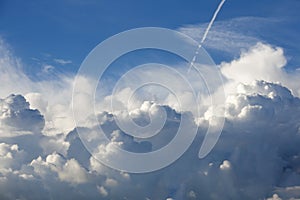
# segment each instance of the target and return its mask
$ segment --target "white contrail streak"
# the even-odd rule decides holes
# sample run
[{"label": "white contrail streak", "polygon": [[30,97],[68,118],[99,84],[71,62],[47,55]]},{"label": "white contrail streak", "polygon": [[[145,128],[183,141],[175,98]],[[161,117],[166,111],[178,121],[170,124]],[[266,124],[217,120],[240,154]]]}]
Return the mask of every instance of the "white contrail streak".
[{"label": "white contrail streak", "polygon": [[218,14],[222,7],[225,2],[225,0],[222,0],[218,6],[208,26],[206,29],[205,33],[204,34],[200,43],[200,45],[204,42],[209,32],[209,31],[211,28]]},{"label": "white contrail streak", "polygon": [[198,56],[199,50],[202,46],[202,45],[206,39],[207,36],[217,16],[226,0],[222,0],[215,11],[213,16],[206,29],[201,41],[200,42],[200,43],[197,48],[195,52],[195,54],[190,64],[190,66],[188,72],[188,74],[190,70],[192,66],[193,66],[196,59],[197,54]]}]

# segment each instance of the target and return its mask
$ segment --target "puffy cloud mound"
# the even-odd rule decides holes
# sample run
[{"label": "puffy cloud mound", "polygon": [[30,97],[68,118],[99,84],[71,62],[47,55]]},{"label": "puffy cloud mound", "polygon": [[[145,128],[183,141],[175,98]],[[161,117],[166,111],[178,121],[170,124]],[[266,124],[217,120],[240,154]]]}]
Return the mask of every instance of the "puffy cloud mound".
[{"label": "puffy cloud mound", "polygon": [[33,168],[35,173],[39,176],[43,178],[50,174],[54,174],[58,179],[58,180],[66,182],[72,184],[78,184],[87,182],[88,178],[87,173],[79,164],[75,159],[73,159],[67,160],[60,155],[56,153],[47,156],[44,162],[41,157],[37,157],[39,158],[33,160],[30,164]]},{"label": "puffy cloud mound", "polygon": [[273,47],[270,45],[261,43],[257,43],[247,51],[242,52],[241,57],[228,63],[221,63],[221,71],[224,76],[228,79],[237,83],[245,83],[249,84],[253,81],[258,80],[262,80],[270,82],[279,83],[283,84],[291,90],[293,94],[299,97],[300,95],[299,84],[300,76],[299,71],[296,70],[292,72],[285,72],[284,68],[287,62],[283,49],[279,47]]},{"label": "puffy cloud mound", "polygon": [[[41,193],[44,199],[50,199],[51,197],[64,198],[112,199],[117,198],[140,199],[195,199],[199,198],[210,199],[222,199],[277,198],[291,197],[291,190],[294,197],[298,197],[297,189],[300,173],[300,153],[298,148],[300,144],[299,127],[299,110],[300,100],[292,95],[288,89],[280,85],[263,81],[256,81],[249,85],[243,84],[238,85],[234,94],[228,96],[225,107],[226,121],[222,136],[213,151],[205,158],[201,160],[196,158],[203,136],[204,124],[200,124],[198,137],[184,156],[170,166],[159,171],[146,174],[129,174],[117,172],[102,165],[87,152],[75,130],[70,132],[64,140],[70,145],[65,156],[59,153],[54,152],[35,157],[27,154],[25,150],[14,144],[1,143],[2,171],[2,183],[7,190],[4,194],[10,199],[22,197],[33,199]],[[141,152],[146,145],[139,146],[140,144],[120,130],[114,121],[113,115],[105,112],[98,115],[98,119],[113,143],[117,144],[124,149]],[[164,131],[164,135],[172,134],[176,129],[169,128],[178,126],[180,114],[164,105],[167,111],[168,118]],[[132,114],[137,121],[144,122],[148,119],[145,113],[146,107],[151,107],[151,103],[147,102]],[[27,187],[39,184],[38,190],[33,194],[24,192]],[[18,181],[20,185],[16,188],[10,187],[11,182]],[[96,128],[92,126],[81,129],[90,130]],[[106,153],[109,148],[109,143],[102,152]],[[148,143],[155,145],[159,139]],[[47,136],[45,141],[50,140],[52,136]],[[162,137],[164,141],[172,139]],[[69,191],[62,194],[61,191]],[[135,188],[139,188],[138,193]]]},{"label": "puffy cloud mound", "polygon": [[[81,141],[77,131],[82,131],[91,139],[98,137],[96,130],[100,124],[109,139],[109,143],[96,146],[99,154],[110,154],[112,144],[133,152],[146,152],[158,149],[172,140],[178,129],[182,114],[172,103],[160,104],[148,101],[143,102],[128,113],[121,109],[112,113],[105,109],[98,113],[96,121],[88,118],[78,128],[74,125],[70,108],[70,82],[60,81],[59,87],[51,82],[38,83],[44,87],[38,88],[29,78],[22,79],[28,87],[22,95],[12,95],[0,100],[0,199],[238,199],[291,199],[300,198],[300,122],[299,75],[285,72],[284,67],[286,60],[282,49],[263,44],[258,44],[242,53],[241,57],[228,63],[222,63],[220,67],[224,77],[227,79],[224,87],[226,94],[224,105],[214,105],[225,114],[225,122],[221,137],[211,153],[203,159],[198,159],[197,155],[209,122],[213,119],[212,107],[202,106],[204,115],[199,119],[190,121],[197,124],[199,129],[196,139],[183,156],[171,165],[158,171],[144,174],[133,174],[117,171],[105,166],[92,157]],[[125,133],[118,125],[116,119],[128,120],[130,118],[139,125],[144,126],[150,122],[149,113],[156,117],[161,117],[163,109],[166,114],[166,123],[159,134],[149,139],[138,139]],[[3,91],[19,92],[21,87],[13,88],[13,82],[26,75],[13,68],[5,69],[19,62],[13,60],[12,56],[6,52],[0,60],[1,80],[5,80],[3,86]],[[90,89],[87,76],[82,85],[82,90]],[[18,72],[15,77],[8,77],[14,70]],[[122,94],[115,95],[122,100]],[[83,111],[89,104],[82,106]],[[213,95],[218,95],[218,89]]]},{"label": "puffy cloud mound", "polygon": [[280,85],[263,81],[256,81],[251,84],[239,84],[236,89],[235,93],[228,96],[226,100],[225,110],[226,122],[220,139],[218,144],[211,155],[223,155],[225,159],[219,168],[231,174],[228,177],[232,185],[230,189],[234,199],[238,198],[247,199],[252,198],[257,199],[267,195],[270,192],[278,187],[289,185],[299,185],[299,151],[300,137],[299,130],[300,124],[298,120],[300,116],[300,99],[293,96],[288,89]]},{"label": "puffy cloud mound", "polygon": [[22,95],[11,95],[4,99],[0,99],[0,122],[1,126],[0,128],[1,132],[0,136],[2,137],[13,132],[18,133],[25,132],[36,133],[41,132],[44,127],[45,122],[43,117],[38,110],[34,110],[29,108],[29,104],[26,100]]}]

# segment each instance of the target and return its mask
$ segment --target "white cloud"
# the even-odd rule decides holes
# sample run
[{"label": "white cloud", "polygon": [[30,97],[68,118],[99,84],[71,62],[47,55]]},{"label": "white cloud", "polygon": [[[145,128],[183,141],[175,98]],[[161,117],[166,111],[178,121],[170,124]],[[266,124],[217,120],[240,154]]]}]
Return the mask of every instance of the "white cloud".
[{"label": "white cloud", "polygon": [[220,169],[223,170],[229,170],[231,168],[231,164],[228,160],[224,160],[222,164],[220,165]]},{"label": "white cloud", "polygon": [[59,59],[58,58],[54,59],[55,62],[62,65],[70,64],[73,62],[71,60]]},{"label": "white cloud", "polygon": [[[213,117],[207,105],[203,106],[205,113],[199,121],[199,130],[196,140],[185,154],[172,165],[159,171],[145,174],[130,174],[113,170],[101,164],[87,152],[80,140],[75,127],[70,106],[72,77],[63,77],[57,81],[33,82],[20,70],[15,67],[16,59],[1,46],[1,51],[6,52],[0,59],[1,80],[3,80],[0,93],[4,98],[11,93],[20,93],[21,95],[8,97],[0,101],[1,128],[10,126],[16,128],[14,136],[12,130],[6,129],[7,137],[0,137],[0,198],[7,199],[154,199],[182,199],[186,198],[221,199],[261,199],[300,198],[299,188],[300,184],[300,154],[299,150],[300,140],[300,119],[299,78],[298,74],[291,74],[284,71],[286,60],[282,49],[259,43],[246,51],[239,58],[228,63],[221,63],[221,70],[224,76],[228,79],[225,85],[226,95],[225,105],[219,107],[224,110],[226,119],[225,126],[219,141],[211,153],[203,159],[199,160],[197,154],[209,121]],[[139,123],[149,123],[148,111],[161,114],[159,108],[164,108],[167,114],[167,121],[161,136],[146,141],[137,140],[121,131],[115,122],[114,115],[120,115],[127,102],[122,98],[130,93],[130,88],[123,88],[116,96],[121,105],[119,111],[114,113],[105,112],[106,108],[99,113],[97,119],[112,142],[125,149],[137,152],[144,152],[159,148],[168,143],[176,132],[181,114],[179,109],[173,109],[177,103],[165,94],[160,95],[164,106],[150,102],[134,101],[135,105],[126,117],[132,117]],[[84,92],[91,90],[88,77],[80,77],[83,106],[79,111],[84,112],[89,105]],[[88,133],[98,126],[93,120],[87,121],[84,115],[81,129]],[[100,146],[99,154],[111,153],[110,143]],[[184,95],[184,88],[180,84],[177,89]],[[19,79],[24,86],[24,91],[17,83]],[[19,134],[23,131],[30,131],[31,135]],[[97,136],[97,131],[93,134],[89,135],[91,139]],[[151,74],[160,77],[159,71]],[[40,125],[45,118],[45,127]],[[146,71],[143,76],[150,72]]]},{"label": "white cloud", "polygon": [[60,182],[64,182],[68,183],[72,186],[75,186],[79,184],[83,184],[87,182],[89,179],[89,175],[87,171],[83,168],[80,165],[74,158],[72,158],[68,160],[56,153],[53,153],[49,155],[44,160],[40,157],[36,158],[38,159],[33,159],[29,165],[31,167],[33,167],[33,176],[42,178],[47,184],[49,177],[53,177],[55,181]]},{"label": "white cloud", "polygon": [[70,159],[72,160],[68,160],[64,165],[63,168],[58,170],[60,180],[68,182],[77,184],[80,183],[84,183],[88,181],[87,174],[86,172],[79,164],[75,159]]},{"label": "white cloud", "polygon": [[0,36],[0,73],[1,87],[0,94],[2,98],[7,96],[11,94],[12,93],[25,93],[31,90],[34,90],[35,87],[31,80],[23,73],[22,68],[22,64],[20,60],[21,59],[16,58],[11,51],[8,46]]},{"label": "white cloud", "polygon": [[[217,50],[230,54],[237,55],[243,49],[247,49],[252,46],[260,40],[257,36],[257,34],[253,34],[254,31],[260,29],[268,24],[278,20],[265,18],[255,17],[241,17],[222,21],[215,21],[210,31],[204,44],[205,48]],[[204,34],[206,28],[209,24],[201,24],[197,25],[191,25],[185,26],[179,29],[179,31],[184,33],[195,39],[197,41],[201,41]],[[248,25],[250,23],[253,25],[250,31]],[[252,22],[255,21],[255,23]]]},{"label": "white cloud", "polygon": [[0,137],[13,136],[11,135],[25,134],[40,133],[44,127],[45,122],[43,117],[38,110],[34,110],[29,108],[29,104],[22,95],[11,95],[4,99],[0,99],[0,125],[1,123],[0,132]]},{"label": "white cloud", "polygon": [[237,80],[235,81],[249,83],[255,79],[269,81],[278,79],[283,72],[281,68],[283,68],[287,62],[283,54],[283,49],[279,48],[272,48],[271,46],[262,44],[263,43],[259,43],[246,52],[242,53],[241,57],[237,60],[235,60],[230,63],[225,63],[221,66],[222,68],[222,72],[227,78]]},{"label": "white cloud", "polygon": [[300,75],[297,71],[293,72],[286,72],[284,68],[287,62],[286,58],[285,58],[283,49],[278,47],[273,47],[266,44],[258,43],[247,51],[243,52],[239,58],[228,63],[221,63],[221,70],[223,75],[228,79],[237,83],[250,83],[257,80],[263,80],[271,82],[278,82],[291,89],[294,95],[298,96],[300,95],[299,91]]},{"label": "white cloud", "polygon": [[102,186],[97,186],[97,188],[100,194],[104,197],[106,197],[108,194],[107,190]]},{"label": "white cloud", "polygon": [[283,200],[276,194],[274,194],[271,198],[267,198],[266,200]]},{"label": "white cloud", "polygon": [[12,145],[4,143],[0,143],[0,161],[1,159],[0,166],[0,173],[4,173],[5,175],[6,170],[12,169],[16,169],[20,168],[21,165],[24,160],[22,157],[25,155],[25,152],[21,150],[19,150],[19,148],[17,144],[12,144]]},{"label": "white cloud", "polygon": [[43,69],[42,71],[45,73],[48,73],[54,70],[56,68],[52,65],[45,65],[44,64]]},{"label": "white cloud", "polygon": [[[286,18],[282,16],[274,18],[257,17],[249,16],[244,16],[231,19],[221,20],[216,20],[209,33],[207,39],[203,45],[209,52],[213,51],[218,53],[216,57],[223,56],[227,59],[232,59],[238,57],[241,52],[242,51],[246,50],[258,42],[262,42],[269,43],[276,42],[277,45],[284,45],[290,54],[288,57],[290,61],[297,65],[299,61],[297,53],[300,49],[296,41],[295,43],[296,36],[294,32],[287,32],[286,29],[289,25],[290,19]],[[197,41],[201,41],[205,30],[208,25],[206,22],[206,24],[187,25],[178,29],[180,31],[192,37]],[[251,24],[251,28],[249,28],[249,24]]]},{"label": "white cloud", "polygon": [[67,133],[75,127],[72,116],[71,106],[71,101],[73,82],[73,77],[61,75],[54,80],[49,80],[34,82],[24,73],[22,63],[9,49],[8,45],[0,37],[0,76],[1,84],[0,97],[4,98],[12,94],[20,94],[28,97],[28,101],[32,101],[32,108],[40,110],[44,116],[45,120],[45,125],[44,134],[55,134],[59,132]]}]

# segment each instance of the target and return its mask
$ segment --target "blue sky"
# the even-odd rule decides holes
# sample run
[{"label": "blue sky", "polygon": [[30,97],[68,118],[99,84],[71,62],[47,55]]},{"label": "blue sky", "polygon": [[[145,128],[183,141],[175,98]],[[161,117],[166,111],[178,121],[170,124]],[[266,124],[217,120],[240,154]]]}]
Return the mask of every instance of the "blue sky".
[{"label": "blue sky", "polygon": [[[60,65],[53,59],[61,59],[73,62],[65,65],[59,70],[72,72],[76,72],[85,57],[98,43],[119,32],[134,28],[152,26],[174,29],[178,29],[187,25],[198,25],[209,22],[211,17],[219,2],[215,0],[207,1],[173,1],[169,0],[159,1],[94,1],[90,0],[86,1],[57,0],[51,1],[17,1],[1,0],[0,5],[0,34],[12,47],[16,55],[20,57],[26,65],[28,73],[37,73],[43,64]],[[300,19],[298,12],[300,5],[298,0],[283,1],[279,0],[264,0],[260,1],[242,0],[227,0],[216,21],[224,21],[236,18],[253,16],[277,20],[259,26],[259,21],[254,20],[248,21],[246,26],[236,25],[237,31],[247,35],[251,35],[276,46],[282,46],[290,58],[290,66],[295,67],[299,66],[299,59],[295,58],[300,52],[296,46],[300,41],[298,36]],[[223,61],[222,52],[215,55],[212,49],[211,53],[217,62]]]}]

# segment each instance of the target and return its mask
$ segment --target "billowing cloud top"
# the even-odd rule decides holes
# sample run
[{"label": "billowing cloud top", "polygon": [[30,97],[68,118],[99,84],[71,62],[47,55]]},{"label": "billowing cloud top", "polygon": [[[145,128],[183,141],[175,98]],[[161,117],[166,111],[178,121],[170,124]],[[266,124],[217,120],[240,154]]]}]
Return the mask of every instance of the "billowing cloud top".
[{"label": "billowing cloud top", "polygon": [[33,133],[40,133],[44,127],[45,122],[43,117],[38,110],[34,110],[29,108],[29,104],[26,100],[22,95],[15,95],[13,94],[4,99],[0,99],[0,113],[1,135],[2,137],[6,135],[10,136],[10,134],[18,134],[22,132],[26,132]]}]

